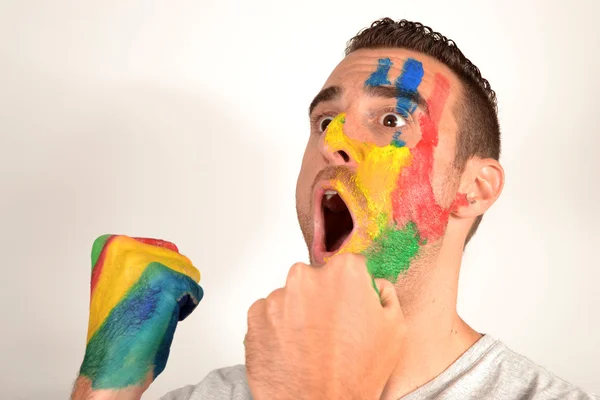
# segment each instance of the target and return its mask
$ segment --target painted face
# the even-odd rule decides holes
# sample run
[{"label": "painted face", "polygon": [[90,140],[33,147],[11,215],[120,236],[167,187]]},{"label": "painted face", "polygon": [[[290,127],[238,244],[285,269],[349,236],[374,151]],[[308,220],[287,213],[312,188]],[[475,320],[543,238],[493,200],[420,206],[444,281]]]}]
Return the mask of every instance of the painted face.
[{"label": "painted face", "polygon": [[359,50],[346,57],[334,71],[311,106],[311,132],[297,186],[297,208],[301,227],[314,263],[323,264],[334,254],[347,252],[365,254],[370,272],[376,277],[395,281],[400,273],[407,270],[413,260],[435,246],[443,238],[450,214],[455,206],[465,201],[465,196],[456,193],[457,181],[452,166],[456,133],[456,125],[451,109],[458,83],[450,71],[437,61],[419,54],[400,49]]}]

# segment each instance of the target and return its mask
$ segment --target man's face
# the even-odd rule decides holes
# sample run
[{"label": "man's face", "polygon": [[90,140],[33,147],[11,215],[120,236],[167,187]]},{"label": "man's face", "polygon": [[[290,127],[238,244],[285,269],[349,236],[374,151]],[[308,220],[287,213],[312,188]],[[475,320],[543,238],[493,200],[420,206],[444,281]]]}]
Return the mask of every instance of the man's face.
[{"label": "man's face", "polygon": [[347,252],[365,254],[370,272],[376,277],[395,281],[399,274],[407,270],[414,258],[436,254],[454,206],[466,201],[466,197],[457,193],[458,174],[453,167],[457,127],[453,110],[461,86],[452,71],[436,60],[422,54],[402,49],[375,49],[352,52],[336,67],[311,106],[311,131],[298,180],[296,196],[298,217],[309,251],[312,264],[323,264],[334,254]]}]

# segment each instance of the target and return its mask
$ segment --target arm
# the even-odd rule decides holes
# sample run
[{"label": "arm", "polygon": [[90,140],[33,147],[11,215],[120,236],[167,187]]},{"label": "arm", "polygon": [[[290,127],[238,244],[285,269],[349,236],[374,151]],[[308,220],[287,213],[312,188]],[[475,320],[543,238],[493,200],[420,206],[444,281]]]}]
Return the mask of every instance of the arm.
[{"label": "arm", "polygon": [[105,235],[95,241],[92,251],[92,268],[90,310],[86,352],[72,396],[73,400],[94,399],[138,399],[154,380],[165,368],[177,323],[187,317],[195,308],[204,295],[202,289],[197,283],[200,279],[200,274],[187,258],[179,253],[175,244],[158,240],[132,238],[124,236]]},{"label": "arm", "polygon": [[254,303],[248,313],[248,330],[245,342],[248,385],[255,400],[319,399],[381,399],[389,379],[401,357],[408,328],[393,284],[383,279],[374,280],[378,291],[373,291],[373,279],[368,270],[365,257],[352,254],[334,255],[325,265],[315,267],[300,263],[295,264],[289,271],[286,285]]}]

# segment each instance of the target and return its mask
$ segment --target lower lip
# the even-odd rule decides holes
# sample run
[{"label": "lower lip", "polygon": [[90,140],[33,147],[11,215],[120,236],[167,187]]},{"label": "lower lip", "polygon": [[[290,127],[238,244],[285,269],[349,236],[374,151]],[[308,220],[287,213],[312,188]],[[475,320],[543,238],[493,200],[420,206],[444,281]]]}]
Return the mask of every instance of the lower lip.
[{"label": "lower lip", "polygon": [[322,209],[322,201],[326,188],[322,186],[316,188],[313,194],[313,206],[314,210],[313,221],[313,237],[312,250],[314,261],[318,264],[324,264],[325,252],[326,254],[324,231],[324,219]]}]

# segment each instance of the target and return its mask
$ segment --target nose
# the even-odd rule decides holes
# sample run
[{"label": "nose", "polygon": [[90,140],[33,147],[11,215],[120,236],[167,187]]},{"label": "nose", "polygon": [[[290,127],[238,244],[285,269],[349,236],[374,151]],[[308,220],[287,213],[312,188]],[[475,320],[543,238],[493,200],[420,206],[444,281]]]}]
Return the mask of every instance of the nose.
[{"label": "nose", "polygon": [[343,166],[355,168],[360,160],[360,150],[357,145],[352,139],[345,135],[343,128],[345,121],[345,115],[339,115],[328,125],[326,130],[321,136],[319,144],[319,149],[327,162],[335,166]]}]

